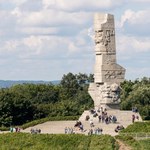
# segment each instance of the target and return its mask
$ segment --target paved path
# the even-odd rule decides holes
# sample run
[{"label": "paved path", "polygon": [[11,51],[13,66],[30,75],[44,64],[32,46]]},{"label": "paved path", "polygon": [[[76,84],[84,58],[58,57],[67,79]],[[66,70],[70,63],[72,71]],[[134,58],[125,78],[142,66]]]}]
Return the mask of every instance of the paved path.
[{"label": "paved path", "polygon": [[74,126],[76,122],[77,121],[49,121],[41,124],[35,125],[37,126],[30,127],[22,131],[23,132],[30,132],[31,128],[36,129],[41,129],[41,133],[57,134],[64,134],[64,131],[65,127],[74,127]]},{"label": "paved path", "polygon": [[[91,129],[89,121],[85,121],[86,114],[87,115],[89,115],[91,117],[89,118],[93,120],[95,127],[94,125],[93,129],[98,128],[98,127],[103,129],[103,134],[109,134],[113,136],[117,135],[119,133],[117,133],[113,130],[115,129],[117,125],[122,125],[126,128],[128,125],[132,124],[132,116],[133,112],[131,111],[126,111],[114,110],[110,110],[109,112],[108,110],[108,115],[115,115],[117,118],[117,123],[109,123],[111,124],[100,123],[98,122],[98,118],[93,117],[89,112],[90,111],[84,111],[84,112],[79,119],[82,123],[85,131],[84,134],[88,134],[89,129]],[[40,133],[57,134],[64,134],[64,131],[65,127],[74,128],[76,121],[49,121],[44,123],[36,125],[37,126],[30,127],[22,131],[23,132],[30,132],[31,128],[36,129],[41,129],[42,132]],[[139,121],[143,121],[142,120],[139,114],[135,114],[139,116]],[[76,133],[81,133],[81,132],[76,130]]]}]

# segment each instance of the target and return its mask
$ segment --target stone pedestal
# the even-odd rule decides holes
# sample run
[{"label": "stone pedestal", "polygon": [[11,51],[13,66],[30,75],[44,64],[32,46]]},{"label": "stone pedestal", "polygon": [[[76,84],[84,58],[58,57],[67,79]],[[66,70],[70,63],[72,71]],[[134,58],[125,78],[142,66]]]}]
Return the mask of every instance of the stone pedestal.
[{"label": "stone pedestal", "polygon": [[118,108],[120,100],[119,98],[120,96],[120,90],[121,92],[120,84],[123,80],[124,82],[125,69],[116,63],[116,57],[115,35],[114,16],[109,14],[106,14],[96,13],[94,17],[94,25],[95,39],[94,37],[95,43],[95,56],[94,77],[94,83],[90,83],[88,91],[94,102],[94,105],[96,109],[103,107],[112,108],[109,106],[112,106]]}]

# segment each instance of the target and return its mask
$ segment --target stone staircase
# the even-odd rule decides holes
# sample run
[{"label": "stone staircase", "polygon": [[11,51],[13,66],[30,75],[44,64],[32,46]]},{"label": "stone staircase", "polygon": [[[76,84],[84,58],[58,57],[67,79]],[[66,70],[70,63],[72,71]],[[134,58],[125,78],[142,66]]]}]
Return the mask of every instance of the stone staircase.
[{"label": "stone staircase", "polygon": [[[142,121],[142,119],[139,113],[133,113],[132,111],[128,111],[114,110],[108,110],[107,112],[108,116],[111,115],[112,115],[116,116],[117,120],[117,122],[115,123],[111,123],[107,124],[100,122],[99,124],[98,117],[93,117],[93,115],[88,111],[84,111],[80,118],[78,119],[83,123],[84,129],[88,130],[87,131],[91,128],[90,126],[90,122],[85,120],[86,116],[89,115],[90,117],[89,121],[90,120],[92,120],[95,126],[93,127],[95,128],[99,127],[103,129],[103,134],[109,134],[113,136],[117,135],[118,133],[117,134],[114,130],[118,125],[122,125],[126,128],[128,125],[132,124],[132,115],[134,114],[135,116],[139,116],[139,120],[136,119],[135,121]],[[100,113],[97,114],[100,115]]]}]

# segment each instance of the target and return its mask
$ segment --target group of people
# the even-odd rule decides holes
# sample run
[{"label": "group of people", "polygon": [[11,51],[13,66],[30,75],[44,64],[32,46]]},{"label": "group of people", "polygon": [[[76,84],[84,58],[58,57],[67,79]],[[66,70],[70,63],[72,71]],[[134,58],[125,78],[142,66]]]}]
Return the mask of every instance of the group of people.
[{"label": "group of people", "polygon": [[31,128],[30,133],[33,134],[40,134],[41,133],[41,129],[35,129]]},{"label": "group of people", "polygon": [[20,132],[21,129],[18,127],[10,127],[10,132]]},{"label": "group of people", "polygon": [[99,128],[91,129],[93,128],[89,129],[88,135],[93,135],[93,134],[97,135],[101,135],[103,130],[102,129],[98,127]]},{"label": "group of people", "polygon": [[132,116],[132,123],[136,122],[135,121],[135,120],[139,120],[139,116],[137,115],[138,111],[138,108],[136,107],[132,107],[132,111],[134,114]]},{"label": "group of people", "polygon": [[134,114],[132,116],[132,123],[136,122],[135,121],[135,120],[139,120],[139,116]]},{"label": "group of people", "polygon": [[75,125],[74,126],[74,127],[78,128],[82,133],[84,129],[83,128],[83,123],[82,125],[81,121],[77,121]]},{"label": "group of people", "polygon": [[104,122],[107,124],[112,123],[116,123],[117,120],[116,116],[112,115],[110,115],[108,116],[106,112],[102,112],[102,113],[103,114],[98,116],[99,120],[99,122],[105,123]]},{"label": "group of people", "polygon": [[132,107],[132,112],[138,113],[136,112],[138,112],[138,108],[136,107]]},{"label": "group of people", "polygon": [[124,129],[123,125],[119,125],[115,128],[115,132],[118,132]]},{"label": "group of people", "polygon": [[64,131],[66,135],[67,134],[75,134],[75,130],[73,128],[65,127]]},{"label": "group of people", "polygon": [[[99,124],[100,122],[104,123],[105,122],[107,124],[112,123],[116,123],[117,121],[117,119],[115,115],[108,115],[107,113],[107,109],[105,108],[104,110],[101,106],[101,108],[96,111],[97,110],[91,109],[90,112],[92,116],[93,114],[93,117],[98,117]],[[90,116],[88,114],[85,119],[86,121],[90,120]],[[91,123],[90,124],[91,126]]]},{"label": "group of people", "polygon": [[77,131],[85,132],[84,131],[83,125],[81,121],[76,121],[75,126],[74,124],[74,128],[70,127],[72,128],[68,127],[64,127],[66,128],[64,130],[65,134],[75,134],[76,130]]}]

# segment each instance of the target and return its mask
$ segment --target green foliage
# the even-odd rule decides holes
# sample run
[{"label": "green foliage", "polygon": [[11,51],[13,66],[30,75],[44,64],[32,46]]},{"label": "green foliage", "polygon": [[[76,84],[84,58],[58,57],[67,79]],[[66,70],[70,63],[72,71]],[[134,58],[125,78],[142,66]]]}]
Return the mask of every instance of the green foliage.
[{"label": "green foliage", "polygon": [[0,129],[0,131],[8,131],[9,129],[9,127],[1,126]]},{"label": "green foliage", "polygon": [[131,136],[118,135],[117,137],[116,135],[116,139],[118,139],[122,141],[124,143],[129,146],[134,150],[149,150],[150,148],[150,139],[136,140],[134,140],[136,139]]},{"label": "green foliage", "polygon": [[[12,125],[19,125],[43,118],[61,116],[59,117],[72,116],[77,116],[81,115],[84,110],[89,109],[93,107],[93,101],[88,93],[88,87],[90,82],[93,81],[93,75],[81,74],[83,73],[76,74],[68,73],[62,77],[62,79],[59,85],[47,84],[28,84],[16,85],[9,88],[4,89],[0,89],[0,126],[8,127]],[[121,109],[131,110],[132,106],[136,106],[140,112],[140,113],[144,119],[150,119],[150,78],[143,78],[141,81],[137,80],[133,82],[131,81],[126,81],[122,83],[121,104]]]},{"label": "green foliage", "polygon": [[148,133],[149,132],[150,134],[150,121],[146,121],[148,122],[135,122],[135,123],[128,126],[128,127],[121,131],[123,133],[127,133],[131,132],[132,133],[137,132],[135,133],[140,132],[140,133],[143,132]]},{"label": "green foliage", "polygon": [[118,139],[122,141],[126,144],[130,146],[134,149],[139,150],[149,150],[150,148],[150,139],[136,140],[135,137],[140,137],[138,138],[145,137],[146,134],[150,133],[150,122],[148,121],[146,122],[135,122],[134,124],[130,125],[125,129],[120,132],[119,135],[116,136],[116,139]]},{"label": "green foliage", "polygon": [[[115,137],[117,138],[115,139],[118,139],[124,142],[125,144],[130,146],[134,149],[138,150],[142,150],[142,145],[140,145],[140,143],[131,136],[126,136],[122,135],[124,136],[119,135]],[[148,149],[147,148],[147,150],[148,150]]]},{"label": "green foliage", "polygon": [[150,140],[148,139],[144,139],[146,140],[142,140],[138,141],[141,146],[140,145],[141,149],[139,150],[143,149],[141,150],[149,150],[150,148]]},{"label": "green foliage", "polygon": [[34,111],[34,107],[31,103],[26,97],[20,97],[22,96],[17,93],[17,94],[12,91],[12,89],[2,89],[0,92],[0,125],[9,126],[13,124],[11,123],[15,124],[17,123],[18,125],[24,123],[24,120],[32,120]]},{"label": "green foliage", "polygon": [[122,89],[121,98],[121,109],[127,110],[131,110],[133,106],[134,107],[137,107],[139,111],[143,118],[143,119],[148,120],[150,119],[150,78],[147,78],[145,77],[140,80],[142,81],[138,80],[133,81],[135,82],[128,81],[124,81],[121,85]]},{"label": "green foliage", "polygon": [[114,138],[109,135],[105,135],[103,136],[92,136],[92,141],[91,139],[89,150],[101,150],[99,149],[104,150],[115,150],[116,148],[116,143]]},{"label": "green foliage", "polygon": [[36,135],[21,133],[10,133],[8,134],[0,134],[0,149],[6,150],[9,149],[16,149],[29,150],[29,149],[36,150],[42,150],[40,149],[49,150],[74,150],[72,149],[79,150],[105,150],[115,150],[116,148],[115,143],[115,139],[112,137],[107,135],[97,136],[88,136],[76,134],[72,135],[63,135],[39,134],[34,134]]},{"label": "green foliage", "polygon": [[4,89],[0,89],[0,126],[5,126],[7,127],[15,125],[19,125],[43,118],[52,117],[56,118],[59,120],[58,116],[63,118],[66,116],[77,116],[81,115],[84,110],[89,108],[93,106],[93,102],[91,98],[88,93],[88,89],[89,77],[88,75],[79,73],[79,75],[70,73],[66,74],[68,75],[64,75],[61,81],[60,85],[44,84],[28,84],[16,85],[9,88]]},{"label": "green foliage", "polygon": [[78,90],[79,86],[78,80],[77,80],[75,75],[71,73],[67,73],[69,74],[63,76],[60,84],[61,85],[61,89],[63,93],[64,98],[69,98],[75,96]]}]

